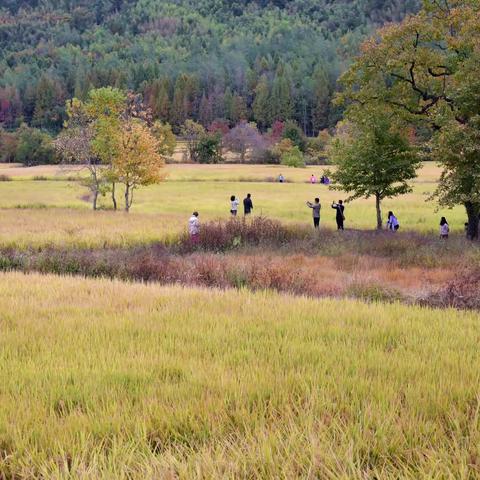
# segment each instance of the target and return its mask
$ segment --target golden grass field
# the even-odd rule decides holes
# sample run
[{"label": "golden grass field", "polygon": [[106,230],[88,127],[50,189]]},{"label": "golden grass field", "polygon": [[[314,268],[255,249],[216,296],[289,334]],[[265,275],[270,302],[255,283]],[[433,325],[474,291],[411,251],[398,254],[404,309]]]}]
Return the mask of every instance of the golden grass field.
[{"label": "golden grass field", "polygon": [[369,305],[354,301],[310,300],[262,292],[201,290],[62,277],[0,273],[1,349],[0,478],[89,479],[297,478],[346,479],[450,478],[471,479],[480,477],[480,350],[479,314],[392,305]]},{"label": "golden grass field", "polygon": [[[292,169],[276,166],[240,165],[197,165],[175,164],[166,166],[167,180],[163,183],[138,190],[132,210],[128,216],[120,212],[91,212],[89,203],[83,198],[87,190],[78,182],[67,180],[79,172],[54,166],[44,166],[28,168],[3,164],[0,168],[0,174],[10,176],[14,181],[0,183],[0,207],[1,211],[0,244],[35,245],[56,244],[101,246],[151,242],[184,230],[187,221],[193,210],[199,210],[202,221],[220,218],[225,219],[229,216],[229,198],[233,193],[241,199],[248,193],[252,194],[255,208],[254,213],[290,223],[311,223],[311,212],[304,203],[318,195],[323,205],[322,225],[335,228],[334,211],[330,209],[331,201],[346,197],[344,193],[332,191],[327,187],[307,183],[312,172],[320,177],[325,167],[310,167],[303,169]],[[394,210],[400,221],[402,230],[412,230],[437,233],[440,215],[446,215],[453,231],[462,232],[465,219],[463,207],[437,211],[437,203],[426,200],[433,191],[441,170],[433,164],[425,164],[413,186],[413,193],[394,199],[385,200],[383,209],[385,216],[389,209]],[[356,229],[372,229],[375,225],[374,200],[355,200],[346,207],[346,227]],[[280,184],[268,181],[277,177],[282,172],[290,183]],[[34,181],[33,177],[45,177],[45,181]],[[101,203],[108,208],[108,199],[102,199]]]}]

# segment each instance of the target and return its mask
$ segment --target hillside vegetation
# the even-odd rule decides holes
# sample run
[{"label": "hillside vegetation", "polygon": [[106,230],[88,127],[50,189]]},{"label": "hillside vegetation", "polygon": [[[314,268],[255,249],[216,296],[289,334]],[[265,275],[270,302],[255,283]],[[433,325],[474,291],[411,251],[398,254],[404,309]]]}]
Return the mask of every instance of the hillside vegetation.
[{"label": "hillside vegetation", "polygon": [[223,0],[142,0],[138,1],[116,0],[77,1],[37,0],[16,1],[5,0],[0,9],[0,124],[12,129],[24,121],[33,126],[58,132],[65,115],[64,102],[74,96],[83,99],[91,88],[108,85],[142,91],[157,117],[178,127],[189,117],[207,125],[215,119],[225,119],[234,124],[243,118],[256,121],[261,128],[269,128],[276,120],[295,119],[308,134],[334,125],[339,116],[330,106],[337,76],[357,48],[360,40],[375,27],[389,21],[397,21],[418,7],[418,0],[357,0],[353,1],[307,0],[238,0],[234,2]]}]

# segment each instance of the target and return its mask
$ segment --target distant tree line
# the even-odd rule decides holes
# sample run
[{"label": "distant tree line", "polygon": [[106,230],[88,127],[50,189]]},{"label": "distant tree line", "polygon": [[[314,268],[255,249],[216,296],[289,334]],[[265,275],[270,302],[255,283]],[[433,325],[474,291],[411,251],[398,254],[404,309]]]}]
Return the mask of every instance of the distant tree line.
[{"label": "distant tree line", "polygon": [[174,2],[155,0],[130,1],[124,0],[69,1],[65,0],[5,0],[0,9],[0,125],[9,131],[24,125],[57,134],[67,117],[65,101],[73,97],[85,101],[91,89],[109,86],[142,93],[155,119],[171,124],[177,134],[188,118],[207,128],[216,120],[226,120],[231,128],[243,121],[256,123],[262,133],[279,121],[293,120],[307,135],[317,135],[319,131],[334,126],[341,115],[341,108],[331,106],[337,78],[363,38],[374,27],[388,21],[396,21],[418,8],[418,0],[363,0],[331,2],[327,0],[235,0],[178,0]]}]

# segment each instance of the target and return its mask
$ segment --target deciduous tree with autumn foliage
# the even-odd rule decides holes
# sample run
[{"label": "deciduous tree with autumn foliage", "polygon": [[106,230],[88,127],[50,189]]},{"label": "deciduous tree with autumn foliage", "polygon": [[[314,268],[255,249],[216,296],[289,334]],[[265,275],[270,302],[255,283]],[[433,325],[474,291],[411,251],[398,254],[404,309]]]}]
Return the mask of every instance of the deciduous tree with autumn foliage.
[{"label": "deciduous tree with autumn foliage", "polygon": [[390,25],[381,29],[363,45],[361,54],[341,79],[344,89],[337,101],[349,105],[350,111],[357,109],[369,110],[380,107],[391,112],[404,121],[416,125],[428,125],[432,134],[430,144],[433,158],[445,168],[435,196],[443,205],[450,206],[461,203],[465,206],[468,218],[468,238],[478,238],[478,231],[480,208],[480,138],[478,131],[480,120],[480,3],[476,0],[426,0],[422,10],[416,15],[407,17],[402,23]]}]

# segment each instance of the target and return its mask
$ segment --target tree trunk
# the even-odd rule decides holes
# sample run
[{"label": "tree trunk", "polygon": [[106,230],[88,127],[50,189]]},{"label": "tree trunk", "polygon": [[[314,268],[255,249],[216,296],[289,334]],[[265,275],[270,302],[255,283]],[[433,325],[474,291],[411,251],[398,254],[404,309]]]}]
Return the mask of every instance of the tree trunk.
[{"label": "tree trunk", "polygon": [[130,185],[127,183],[125,186],[125,210],[128,214],[130,207]]},{"label": "tree trunk", "polygon": [[476,203],[470,202],[465,202],[465,206],[467,214],[468,220],[466,235],[468,239],[473,240],[478,239],[479,235],[479,225],[480,205]]},{"label": "tree trunk", "polygon": [[377,224],[377,229],[380,230],[383,228],[382,214],[381,211],[381,198],[379,194],[375,194],[376,204]]},{"label": "tree trunk", "polygon": [[93,192],[93,199],[92,204],[94,212],[96,209],[97,211],[97,207],[98,193],[99,195],[98,189],[95,189]]},{"label": "tree trunk", "polygon": [[116,183],[114,182],[112,182],[112,188],[111,195],[113,206],[114,211],[118,210],[117,209],[117,203],[115,193],[116,193],[115,186],[116,188]]}]

